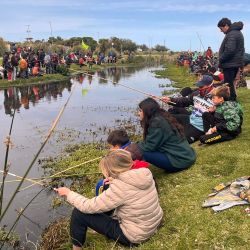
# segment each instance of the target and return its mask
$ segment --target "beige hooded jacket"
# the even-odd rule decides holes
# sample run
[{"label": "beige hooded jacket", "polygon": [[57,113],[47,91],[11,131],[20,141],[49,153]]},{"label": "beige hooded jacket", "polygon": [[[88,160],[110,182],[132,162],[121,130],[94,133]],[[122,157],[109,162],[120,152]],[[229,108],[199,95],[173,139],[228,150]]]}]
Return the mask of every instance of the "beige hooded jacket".
[{"label": "beige hooded jacket", "polygon": [[159,204],[158,196],[152,174],[149,169],[143,168],[131,170],[122,173],[115,179],[110,182],[110,187],[97,197],[90,199],[84,197],[72,191],[71,190],[67,197],[67,201],[84,213],[100,213],[109,211],[115,208],[114,216],[116,216],[120,222],[120,226],[125,236],[133,243],[140,243],[146,240],[155,233],[163,217],[163,212]]}]

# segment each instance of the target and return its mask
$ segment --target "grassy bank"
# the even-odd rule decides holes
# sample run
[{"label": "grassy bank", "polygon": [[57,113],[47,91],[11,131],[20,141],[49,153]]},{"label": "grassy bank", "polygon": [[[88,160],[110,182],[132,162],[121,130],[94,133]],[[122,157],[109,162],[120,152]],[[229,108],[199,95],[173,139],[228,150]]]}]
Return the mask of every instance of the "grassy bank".
[{"label": "grassy bank", "polygon": [[[250,151],[249,147],[250,135],[250,102],[249,97],[250,91],[246,89],[238,89],[239,100],[242,104],[244,108],[244,121],[242,134],[236,139],[232,141],[210,146],[198,146],[198,142],[193,145],[197,153],[197,162],[189,169],[180,173],[168,174],[152,166],[151,169],[154,174],[159,186],[160,203],[164,211],[164,224],[158,232],[147,242],[136,248],[137,250],[163,249],[248,249],[250,240],[249,227],[249,216],[243,211],[246,206],[240,207],[234,207],[219,213],[215,213],[210,209],[201,207],[203,201],[211,191],[211,189],[219,183],[233,180],[238,177],[249,175],[250,171]],[[101,155],[105,152],[100,145],[81,145],[67,150],[68,156],[56,162],[52,162],[49,164],[51,172],[56,172],[60,170],[97,157]],[[74,181],[73,189],[89,197],[93,196],[95,183],[101,176],[97,174],[98,170],[98,160],[90,164],[86,165],[66,174],[77,174],[85,177]],[[45,250],[52,249],[71,249],[68,236],[68,221],[53,224],[44,235],[44,240],[41,249]],[[179,87],[192,86],[196,79],[192,76],[189,76],[184,68],[178,68],[173,65],[167,65],[167,69],[156,73],[159,75],[170,78]],[[87,236],[86,249],[127,249],[127,248],[117,245],[112,241],[106,240],[102,235],[89,233]],[[57,233],[56,237],[53,237],[56,231]]]},{"label": "grassy bank", "polygon": [[18,87],[30,85],[35,84],[39,84],[52,83],[57,82],[68,81],[70,77],[68,76],[64,76],[60,74],[53,74],[49,75],[46,75],[38,77],[31,77],[27,79],[18,79],[15,81],[0,80],[0,89],[2,89],[10,87]]}]

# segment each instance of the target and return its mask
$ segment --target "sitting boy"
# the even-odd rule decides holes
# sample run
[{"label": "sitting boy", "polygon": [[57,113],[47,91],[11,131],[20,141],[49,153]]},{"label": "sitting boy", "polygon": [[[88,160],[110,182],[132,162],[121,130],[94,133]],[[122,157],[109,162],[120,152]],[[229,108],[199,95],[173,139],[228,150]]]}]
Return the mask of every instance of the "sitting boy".
[{"label": "sitting boy", "polygon": [[211,93],[213,102],[215,107],[210,108],[208,112],[203,113],[202,117],[203,121],[204,130],[206,134],[200,137],[200,142],[204,144],[212,144],[233,139],[241,133],[241,127],[243,120],[243,113],[242,108],[238,102],[233,101],[229,101],[230,93],[230,88],[224,85],[214,89]]},{"label": "sitting boy", "polygon": [[[129,138],[128,135],[124,129],[119,129],[111,132],[108,137],[107,140],[110,150],[123,149],[127,150],[132,153],[131,154],[133,160],[134,160],[134,163],[131,169],[146,168],[148,168],[150,164],[144,161],[136,160],[135,159],[141,158],[137,155],[136,154],[136,150]],[[97,196],[109,187],[109,181],[106,179],[103,179],[99,180],[96,186],[96,196]],[[132,150],[129,149],[133,148],[132,149]]]}]

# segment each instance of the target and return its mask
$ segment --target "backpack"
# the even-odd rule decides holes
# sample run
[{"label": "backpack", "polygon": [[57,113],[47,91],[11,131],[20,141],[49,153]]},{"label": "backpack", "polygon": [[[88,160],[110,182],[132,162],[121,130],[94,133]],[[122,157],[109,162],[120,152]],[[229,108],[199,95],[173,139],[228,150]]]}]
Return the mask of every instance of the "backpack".
[{"label": "backpack", "polygon": [[25,59],[21,59],[20,62],[19,66],[21,70],[26,70],[28,66],[27,61]]}]

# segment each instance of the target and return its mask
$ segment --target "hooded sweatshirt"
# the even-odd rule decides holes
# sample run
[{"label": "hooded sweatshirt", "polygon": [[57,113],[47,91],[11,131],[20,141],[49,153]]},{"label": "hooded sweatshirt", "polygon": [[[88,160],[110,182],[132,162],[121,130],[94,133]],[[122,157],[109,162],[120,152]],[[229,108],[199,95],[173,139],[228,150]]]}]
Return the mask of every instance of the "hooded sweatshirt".
[{"label": "hooded sweatshirt", "polygon": [[225,101],[224,103],[216,107],[215,113],[215,117],[220,116],[224,117],[222,118],[224,119],[217,119],[220,121],[215,125],[217,128],[218,132],[225,130],[229,132],[230,133],[237,135],[241,132],[241,127],[243,120],[243,113],[241,105],[237,102],[233,101]]},{"label": "hooded sweatshirt", "polygon": [[118,177],[110,181],[110,187],[98,196],[91,199],[85,197],[72,191],[70,191],[67,197],[67,201],[83,213],[93,214],[106,212],[115,209],[114,216],[117,217],[120,222],[120,226],[125,236],[133,243],[140,243],[146,240],[155,233],[163,217],[163,212],[159,204],[158,196],[152,175],[149,169],[145,168],[138,169],[135,169],[124,172],[118,175]]},{"label": "hooded sweatshirt", "polygon": [[244,39],[243,35],[241,31],[243,28],[243,23],[241,22],[234,22],[229,28],[220,47],[219,54],[219,67],[223,69],[228,68],[235,68],[242,67],[244,64],[244,51],[245,53],[244,44]]}]

